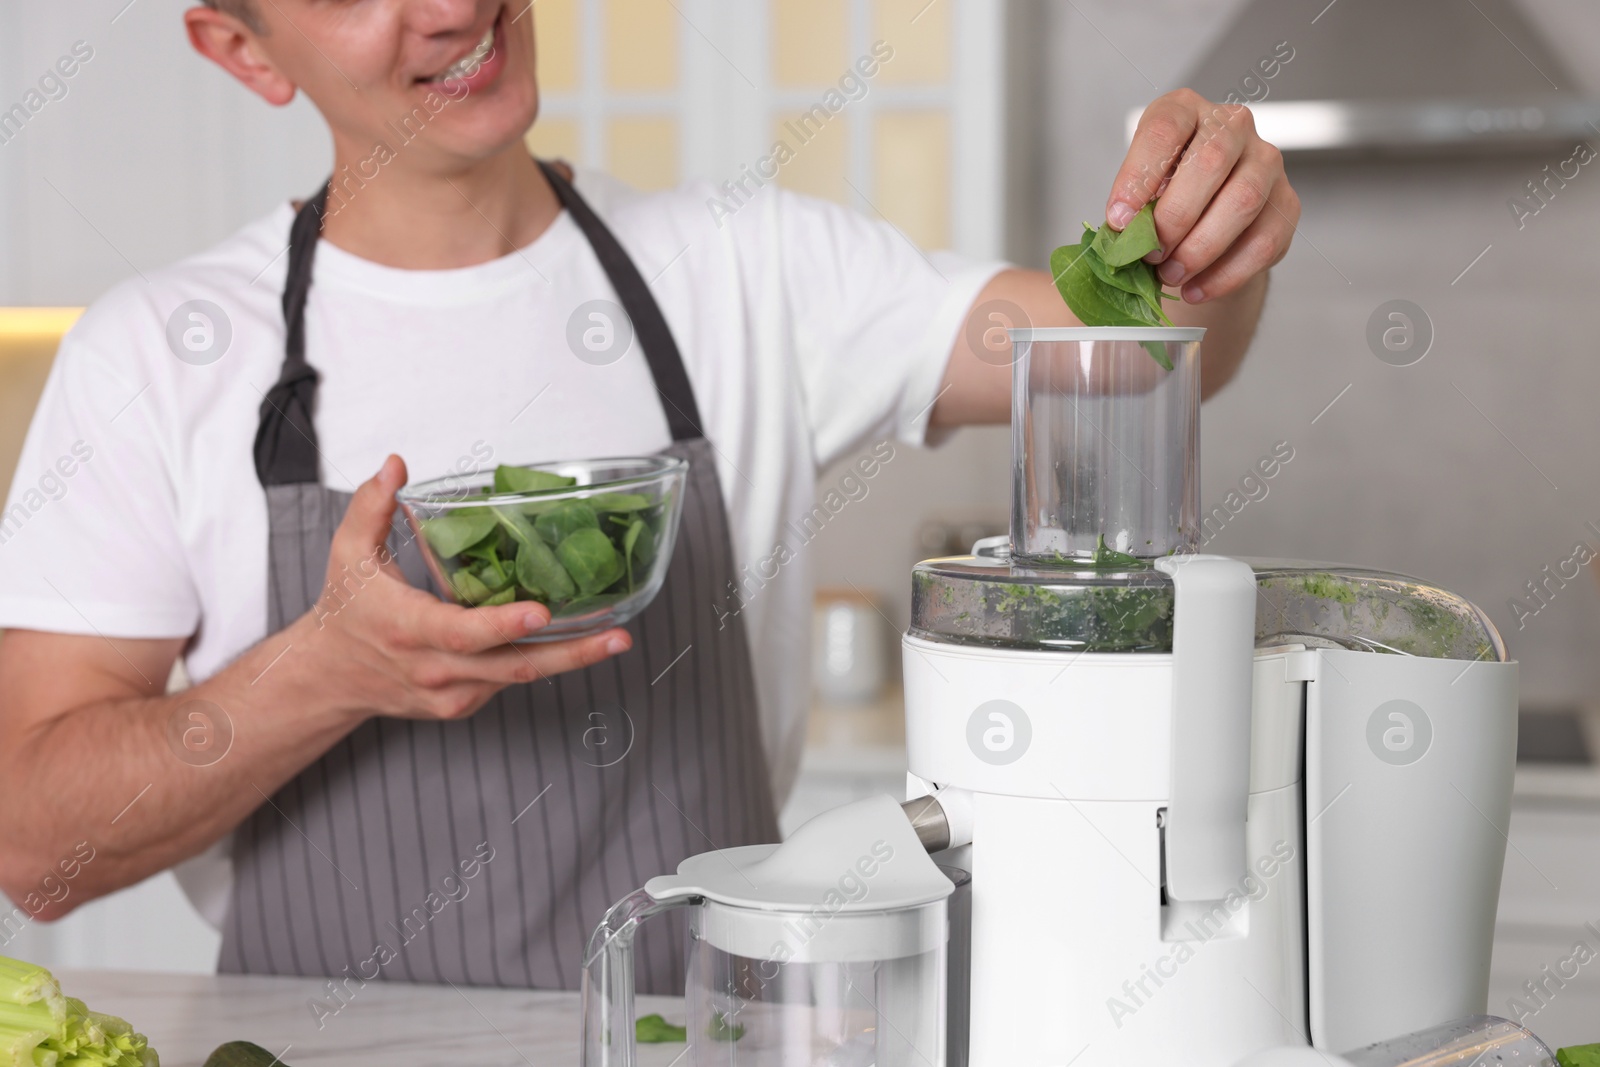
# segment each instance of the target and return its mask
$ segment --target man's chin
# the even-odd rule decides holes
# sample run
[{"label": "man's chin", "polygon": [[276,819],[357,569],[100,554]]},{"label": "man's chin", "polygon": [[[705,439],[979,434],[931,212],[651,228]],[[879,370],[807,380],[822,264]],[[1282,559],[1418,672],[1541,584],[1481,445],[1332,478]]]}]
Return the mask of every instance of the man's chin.
[{"label": "man's chin", "polygon": [[[495,94],[496,98],[471,96],[447,103],[430,121],[424,140],[434,153],[444,153],[468,160],[492,158],[513,145],[519,145],[538,113],[537,96],[532,94],[525,100],[508,99],[506,94]],[[396,133],[413,134],[411,130],[396,129]]]}]

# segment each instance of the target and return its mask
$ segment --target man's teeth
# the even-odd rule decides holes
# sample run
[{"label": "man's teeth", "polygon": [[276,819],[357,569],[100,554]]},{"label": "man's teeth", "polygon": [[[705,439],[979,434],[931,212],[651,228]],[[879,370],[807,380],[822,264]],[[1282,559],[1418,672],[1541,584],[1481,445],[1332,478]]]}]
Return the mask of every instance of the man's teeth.
[{"label": "man's teeth", "polygon": [[463,78],[471,76],[492,50],[493,46],[495,28],[492,24],[480,42],[472,51],[432,80],[438,81],[454,78]]}]

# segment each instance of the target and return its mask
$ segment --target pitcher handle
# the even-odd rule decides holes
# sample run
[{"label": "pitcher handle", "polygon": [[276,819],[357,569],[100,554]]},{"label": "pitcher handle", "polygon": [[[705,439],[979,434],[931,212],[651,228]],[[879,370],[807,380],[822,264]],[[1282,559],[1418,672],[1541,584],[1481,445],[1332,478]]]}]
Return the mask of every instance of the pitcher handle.
[{"label": "pitcher handle", "polygon": [[698,896],[659,900],[640,888],[611,906],[591,936],[585,956],[582,992],[582,1010],[584,1038],[581,1067],[636,1067],[634,937],[641,922],[660,912],[700,902]]}]

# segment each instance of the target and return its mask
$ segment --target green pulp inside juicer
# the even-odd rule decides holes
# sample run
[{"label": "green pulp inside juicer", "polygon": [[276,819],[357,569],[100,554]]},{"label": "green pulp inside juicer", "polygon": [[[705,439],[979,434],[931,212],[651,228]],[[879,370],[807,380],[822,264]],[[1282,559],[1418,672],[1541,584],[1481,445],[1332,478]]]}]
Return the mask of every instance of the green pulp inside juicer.
[{"label": "green pulp inside juicer", "polygon": [[[1171,579],[1153,567],[1117,571],[1013,566],[1003,549],[994,554],[927,560],[913,570],[912,633],[922,637],[988,646],[1099,652],[1171,652],[1174,593]],[[1501,637],[1486,616],[1466,599],[1406,576],[1361,568],[1266,559],[1247,559],[1257,574],[1258,600],[1256,634],[1258,647],[1292,642],[1380,653],[1463,660],[1504,660],[1506,655]]]}]

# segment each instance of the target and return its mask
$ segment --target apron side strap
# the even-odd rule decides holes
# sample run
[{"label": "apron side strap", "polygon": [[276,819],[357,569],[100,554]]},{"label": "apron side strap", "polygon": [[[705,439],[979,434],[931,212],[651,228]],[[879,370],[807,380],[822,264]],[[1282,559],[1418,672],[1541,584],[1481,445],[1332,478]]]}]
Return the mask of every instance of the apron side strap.
[{"label": "apron side strap", "polygon": [[536,161],[560,200],[590,244],[630,320],[647,360],[674,442],[704,438],[697,403],[678,348],[666,320],[642,276],[615,236],[578,192],[556,169],[542,161]]}]

